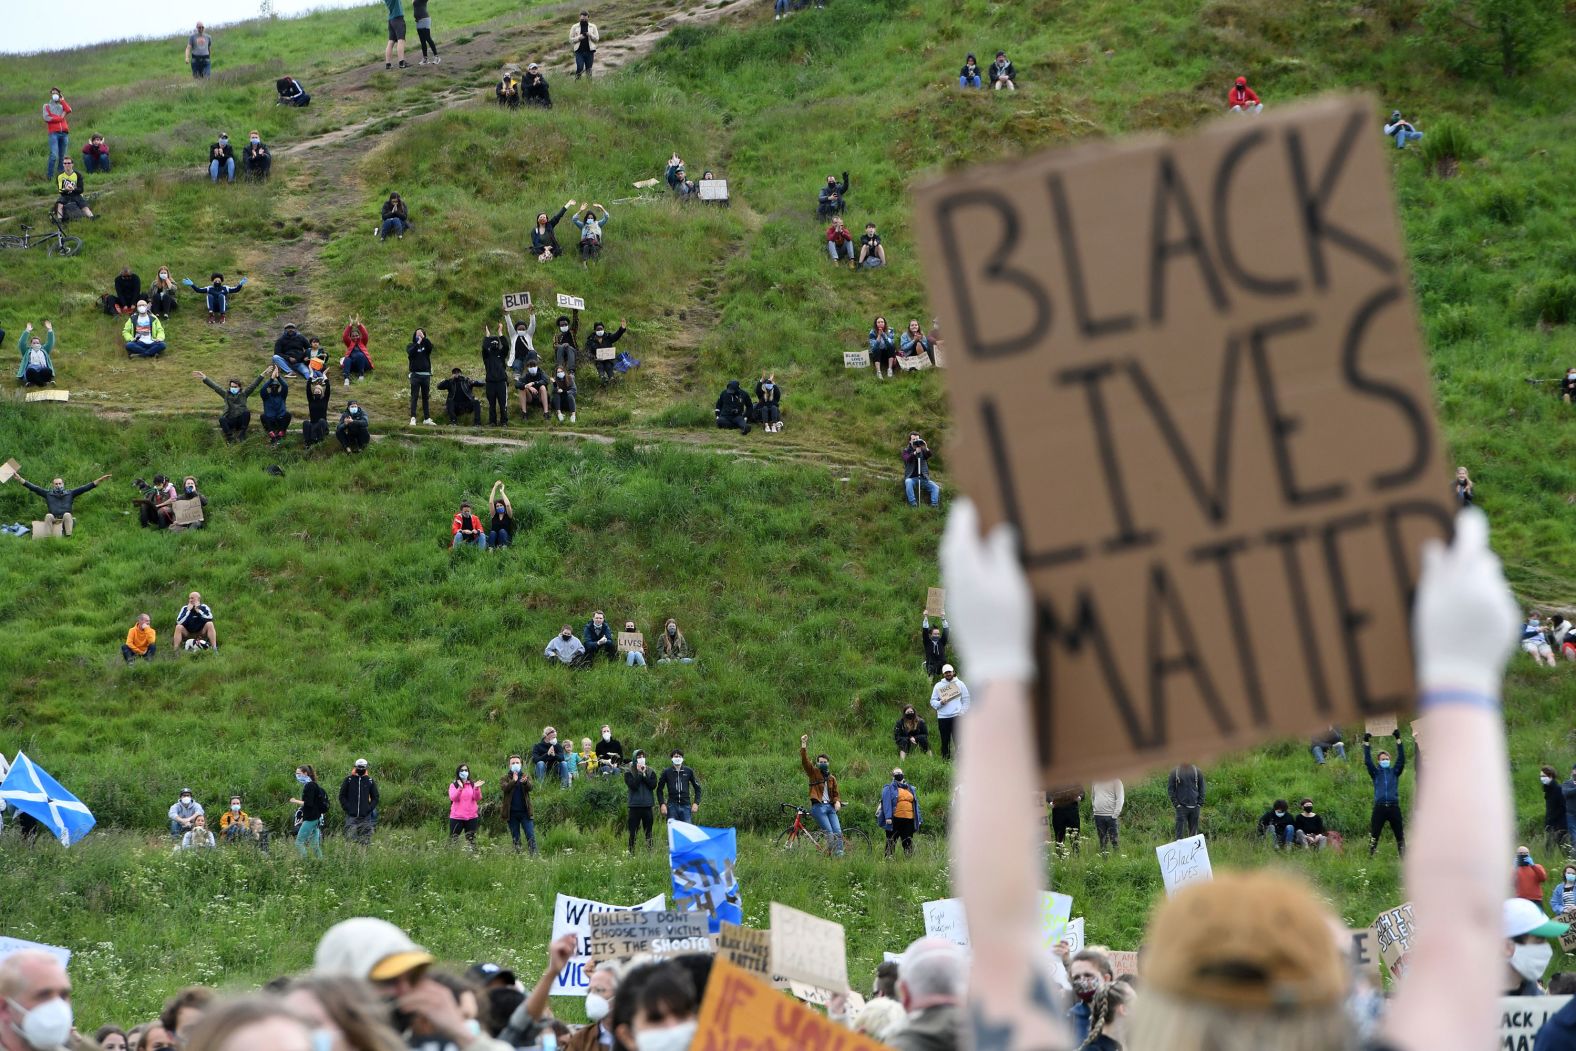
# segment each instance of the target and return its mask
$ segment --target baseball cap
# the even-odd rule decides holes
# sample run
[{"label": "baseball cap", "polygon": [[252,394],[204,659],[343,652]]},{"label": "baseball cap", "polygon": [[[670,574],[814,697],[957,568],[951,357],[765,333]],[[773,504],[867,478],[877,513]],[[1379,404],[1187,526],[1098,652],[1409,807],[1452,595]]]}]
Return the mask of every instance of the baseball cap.
[{"label": "baseball cap", "polygon": [[944,664],[941,670],[943,674],[950,672],[955,672],[955,668],[950,664]]},{"label": "baseball cap", "polygon": [[1541,938],[1551,938],[1563,936],[1569,929],[1569,925],[1549,919],[1538,905],[1527,899],[1517,897],[1504,900],[1502,911],[1502,933],[1505,938],[1511,939],[1528,935],[1534,935]]},{"label": "baseball cap", "polygon": [[364,758],[360,758],[355,761],[354,766],[357,768],[364,768],[368,766],[368,760]]},{"label": "baseball cap", "polygon": [[496,963],[487,962],[472,965],[469,969],[469,974],[485,984],[499,978],[512,985],[517,980],[514,972]]},{"label": "baseball cap", "polygon": [[1146,986],[1180,999],[1248,1009],[1327,1008],[1338,1006],[1345,997],[1348,966],[1344,949],[1332,934],[1332,918],[1327,908],[1303,881],[1273,871],[1218,873],[1212,881],[1187,885],[1161,906],[1150,927],[1144,977]]},{"label": "baseball cap", "polygon": [[315,950],[313,972],[321,976],[347,976],[376,982],[389,981],[433,963],[434,957],[412,941],[404,931],[388,921],[372,917],[357,917],[338,923],[326,931]]}]

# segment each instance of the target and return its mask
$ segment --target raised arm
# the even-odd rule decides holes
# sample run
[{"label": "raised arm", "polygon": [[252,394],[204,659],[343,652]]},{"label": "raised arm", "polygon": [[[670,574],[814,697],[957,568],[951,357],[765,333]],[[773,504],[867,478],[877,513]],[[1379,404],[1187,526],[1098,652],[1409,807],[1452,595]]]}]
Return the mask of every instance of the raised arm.
[{"label": "raised arm", "polygon": [[1417,661],[1418,711],[1428,717],[1431,762],[1446,769],[1477,771],[1473,778],[1432,777],[1419,786],[1405,871],[1406,890],[1418,914],[1425,917],[1407,973],[1384,1024],[1387,1038],[1400,1051],[1496,1046],[1499,1014],[1494,1008],[1504,975],[1501,903],[1511,882],[1512,822],[1504,728],[1500,702],[1505,663],[1513,651],[1518,613],[1497,558],[1488,547],[1488,524],[1481,511],[1467,507],[1457,515],[1455,541],[1448,549],[1433,541],[1423,551],[1423,566],[1413,612],[1413,643]]}]

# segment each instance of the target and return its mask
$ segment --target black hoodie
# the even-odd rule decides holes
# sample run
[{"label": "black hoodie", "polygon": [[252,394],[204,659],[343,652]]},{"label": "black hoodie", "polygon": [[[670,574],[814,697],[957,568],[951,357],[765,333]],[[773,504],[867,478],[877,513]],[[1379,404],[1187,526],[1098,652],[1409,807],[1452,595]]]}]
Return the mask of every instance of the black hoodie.
[{"label": "black hoodie", "polygon": [[429,339],[423,335],[418,341],[413,333],[413,338],[407,349],[409,371],[416,374],[431,375],[431,357],[433,346]]},{"label": "black hoodie", "polygon": [[751,410],[751,403],[749,398],[740,388],[738,381],[730,380],[725,389],[719,397],[716,404],[716,412],[721,417],[727,417],[748,416]]}]

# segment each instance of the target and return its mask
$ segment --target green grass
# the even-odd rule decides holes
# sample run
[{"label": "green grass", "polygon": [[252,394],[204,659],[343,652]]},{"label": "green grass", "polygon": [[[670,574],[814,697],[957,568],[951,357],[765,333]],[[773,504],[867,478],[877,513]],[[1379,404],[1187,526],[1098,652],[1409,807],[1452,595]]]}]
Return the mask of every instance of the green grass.
[{"label": "green grass", "polygon": [[[375,66],[382,22],[373,8],[224,32],[214,83],[190,85],[168,41],[12,61],[0,118],[0,230],[42,210],[39,86],[61,80],[75,106],[73,146],[95,129],[109,134],[116,159],[79,259],[0,255],[0,325],[55,319],[58,368],[74,404],[0,407],[0,454],[18,456],[30,477],[117,475],[83,500],[81,532],[69,544],[12,543],[1,567],[0,746],[27,751],[91,803],[105,828],[68,853],[0,844],[0,900],[31,903],[0,918],[0,932],[73,946],[84,1018],[141,1016],[187,979],[250,984],[305,964],[318,931],[341,916],[388,910],[442,954],[535,965],[544,955],[553,889],[617,901],[665,888],[660,862],[621,857],[617,791],[542,792],[543,878],[517,879],[492,827],[477,859],[442,851],[443,785],[461,760],[487,780],[549,722],[577,740],[610,720],[626,744],[684,747],[708,786],[703,821],[740,826],[746,916],[760,923],[772,898],[845,920],[856,979],[922,931],[918,904],[947,889],[939,837],[909,866],[781,858],[767,847],[783,802],[803,794],[793,744],[806,729],[836,759],[856,823],[869,827],[899,705],[926,697],[913,637],[941,520],[897,505],[895,443],[912,426],[945,437],[944,377],[932,372],[883,384],[841,368],[876,314],[930,321],[910,238],[906,187],[926,174],[1074,140],[1145,130],[1182,131],[1217,113],[1229,74],[1246,70],[1272,107],[1331,88],[1384,86],[1373,127],[1398,104],[1428,137],[1391,157],[1444,427],[1456,461],[1470,466],[1513,584],[1529,603],[1573,603],[1572,410],[1524,378],[1557,376],[1576,358],[1571,133],[1572,25],[1562,18],[1532,74],[1492,84],[1456,79],[1416,40],[1418,4],[1260,3],[848,0],[774,24],[760,7],[718,26],[680,25],[642,62],[588,86],[557,74],[553,111],[498,112],[486,92],[499,61],[562,55],[563,13],[485,0],[437,26],[446,64],[396,77]],[[439,346],[435,366],[476,368],[479,336],[504,291],[581,294],[597,320],[628,318],[639,369],[609,391],[586,381],[579,431],[596,437],[477,446],[406,434],[400,346],[420,324]],[[219,403],[188,374],[255,375],[284,319],[298,321],[331,343],[351,312],[366,317],[379,371],[356,391],[383,437],[361,458],[221,445],[211,423]],[[1316,771],[1300,742],[1285,742],[1214,765],[1206,826],[1217,865],[1264,862],[1252,823],[1274,797],[1310,794],[1359,849],[1340,857],[1297,858],[1348,922],[1363,923],[1399,896],[1393,855],[1368,864],[1360,848],[1369,790],[1357,756]],[[288,820],[292,765],[310,760],[333,782],[357,755],[371,757],[385,792],[383,842],[370,854],[303,868],[290,852],[170,859],[156,837],[178,788],[191,783],[212,807],[236,790],[276,828]],[[1124,858],[1057,861],[1054,879],[1088,919],[1091,940],[1131,949],[1161,887],[1151,848],[1171,833],[1162,783],[1130,786]],[[222,330],[178,314],[165,361],[126,363],[113,322],[91,308],[121,266],[252,277]],[[703,658],[698,668],[547,674],[537,656],[552,632],[597,608],[648,630],[674,614]],[[1568,761],[1573,677],[1516,664],[1506,706],[1521,834],[1542,860],[1537,766]],[[220,653],[125,670],[116,647],[137,612],[149,611],[167,644],[175,610],[192,587],[216,606]],[[812,195],[826,173],[852,172],[850,224],[879,223],[894,265],[869,275],[832,268],[821,251]],[[123,514],[132,476],[196,473],[214,502],[210,529],[185,536],[146,534]],[[613,211],[601,262],[536,264],[524,252],[533,216],[572,197]],[[787,390],[785,435],[739,441],[709,426],[720,381],[769,369]],[[276,147],[321,143],[278,159],[271,185],[211,187],[193,165],[218,127],[261,129]],[[510,552],[448,554],[440,544],[459,498],[478,499],[505,477],[526,533]],[[724,211],[628,198],[674,152],[731,180],[734,204]],[[1011,97],[953,87],[963,52],[1012,51],[1026,89]],[[405,240],[381,245],[368,235],[388,190],[403,192],[418,226]],[[937,758],[904,764],[938,830],[950,784]],[[676,4],[623,6],[601,23],[607,41],[647,28]],[[271,79],[295,72],[317,98],[306,112],[273,108]],[[0,519],[31,519],[36,499],[0,489]]]}]

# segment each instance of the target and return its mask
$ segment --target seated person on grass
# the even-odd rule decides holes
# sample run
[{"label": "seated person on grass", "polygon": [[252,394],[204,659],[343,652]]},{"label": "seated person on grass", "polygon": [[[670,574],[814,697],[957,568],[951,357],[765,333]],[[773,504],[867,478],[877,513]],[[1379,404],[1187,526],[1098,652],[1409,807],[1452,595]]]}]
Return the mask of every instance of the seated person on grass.
[{"label": "seated person on grass", "polygon": [[55,376],[52,365],[52,352],[56,341],[51,320],[44,322],[46,335],[42,340],[33,334],[33,328],[30,322],[25,326],[24,331],[18,342],[20,361],[15,377],[25,386],[42,387],[54,382]]},{"label": "seated person on grass", "polygon": [[885,317],[878,315],[874,320],[872,327],[868,334],[869,356],[873,367],[878,378],[888,377],[893,376],[896,354],[896,338]]},{"label": "seated person on grass", "polygon": [[693,652],[686,638],[680,630],[674,618],[669,618],[666,622],[659,643],[659,655],[657,663],[661,664],[673,662],[685,664],[694,663]]},{"label": "seated person on grass", "polygon": [[177,657],[182,649],[208,649],[217,650],[216,632],[211,608],[202,602],[200,592],[193,591],[189,594],[187,603],[178,611],[174,639],[175,650]]},{"label": "seated person on grass", "polygon": [[62,170],[56,177],[58,197],[52,211],[53,220],[58,224],[81,217],[92,219],[97,218],[86,203],[85,188],[82,173],[75,170],[73,161],[69,156],[62,160]]},{"label": "seated person on grass", "polygon": [[499,480],[494,483],[490,496],[492,515],[487,527],[486,536],[487,546],[494,549],[510,545],[515,534],[516,527],[512,512],[512,504],[507,496],[503,481]]},{"label": "seated person on grass", "polygon": [[1535,610],[1530,615],[1522,629],[1521,644],[1523,651],[1531,655],[1538,664],[1556,667],[1557,663],[1553,650],[1545,636],[1540,616]]},{"label": "seated person on grass", "polygon": [[830,217],[844,212],[846,208],[846,197],[849,187],[849,172],[843,171],[841,183],[835,176],[828,175],[825,184],[818,194],[818,215],[822,217]]},{"label": "seated person on grass", "polygon": [[341,416],[336,431],[336,437],[345,452],[359,453],[365,450],[370,441],[369,418],[365,410],[356,400],[352,399]]},{"label": "seated person on grass", "polygon": [[18,473],[15,478],[28,490],[42,497],[47,508],[43,521],[51,527],[58,522],[62,525],[65,537],[72,535],[74,525],[73,510],[74,500],[110,478],[110,474],[103,475],[93,481],[72,489],[67,489],[59,476],[53,479],[49,488],[43,488],[25,479]]},{"label": "seated person on grass", "polygon": [[[646,652],[643,638],[636,647],[625,652],[625,661],[628,666],[635,667],[647,667]],[[633,621],[626,621],[622,632],[628,634],[636,633],[638,629]]]},{"label": "seated person on grass", "polygon": [[517,108],[520,104],[522,96],[522,80],[518,68],[512,65],[504,68],[498,83],[495,87],[495,100],[500,107]]},{"label": "seated person on grass", "polygon": [[887,261],[886,255],[881,240],[874,223],[866,223],[864,234],[860,238],[860,245],[857,261],[857,267],[870,268],[885,266]]},{"label": "seated person on grass", "polygon": [[967,88],[982,88],[982,74],[975,55],[972,53],[968,53],[960,71],[959,80],[960,87]]},{"label": "seated person on grass", "polygon": [[551,400],[559,421],[563,422],[565,418],[564,412],[567,408],[569,423],[577,422],[576,403],[577,389],[574,373],[565,371],[564,366],[560,365],[555,370],[551,391]]},{"label": "seated person on grass", "polygon": [[1259,819],[1257,827],[1260,834],[1270,836],[1273,846],[1277,849],[1293,845],[1303,845],[1300,834],[1296,828],[1295,819],[1291,814],[1286,800],[1278,799]]},{"label": "seated person on grass", "polygon": [[[192,476],[186,476],[172,506],[172,512],[179,510],[179,505],[186,502],[195,501],[198,507],[206,509],[208,502],[206,495],[200,492],[196,478]],[[204,528],[205,520],[200,518],[185,525],[175,524],[172,517],[171,530],[179,530],[190,528]]]},{"label": "seated person on grass", "polygon": [[254,130],[249,133],[248,143],[243,150],[243,160],[246,177],[259,181],[267,179],[271,172],[271,153],[267,145],[263,143],[259,132]]},{"label": "seated person on grass", "polygon": [[544,656],[549,663],[573,666],[584,663],[585,647],[579,638],[575,636],[571,626],[565,623],[560,631],[548,644],[544,650]]},{"label": "seated person on grass", "polygon": [[299,107],[309,106],[311,96],[305,92],[298,80],[292,77],[284,76],[276,80],[277,104],[289,105]]},{"label": "seated person on grass", "polygon": [[[588,206],[572,217],[572,221],[581,233],[579,244],[580,257],[583,261],[600,255],[603,241],[602,234],[606,223],[610,218],[606,209],[598,203]],[[602,211],[599,219],[594,212],[598,210]]]},{"label": "seated person on grass", "polygon": [[846,259],[852,263],[857,258],[853,234],[847,229],[841,216],[836,214],[826,232],[827,249],[834,263]]},{"label": "seated person on grass", "polygon": [[549,83],[538,62],[528,63],[524,83],[524,98],[527,103],[545,108],[552,108]]},{"label": "seated person on grass", "polygon": [[249,281],[243,276],[236,286],[227,286],[221,273],[213,272],[208,286],[200,288],[190,279],[183,279],[183,284],[194,291],[205,296],[209,323],[224,324],[227,317],[228,299],[239,292]]},{"label": "seated person on grass", "polygon": [[1000,50],[996,53],[994,61],[988,72],[989,78],[993,89],[997,90],[1004,89],[1011,91],[1016,91],[1016,72],[1015,67],[1004,51]]},{"label": "seated person on grass", "polygon": [[446,394],[445,408],[448,421],[452,426],[458,424],[463,416],[471,413],[474,425],[481,425],[481,402],[473,395],[473,388],[479,383],[463,374],[461,369],[454,367],[449,378],[440,382],[437,387]]},{"label": "seated person on grass", "polygon": [[749,434],[752,406],[749,398],[740,387],[739,380],[730,380],[718,398],[714,410],[715,425],[720,429],[736,428],[743,434]]},{"label": "seated person on grass", "polygon": [[287,323],[281,334],[275,341],[273,349],[272,364],[281,372],[298,375],[304,378],[310,378],[310,370],[306,364],[310,346],[308,339],[301,334],[294,323]]},{"label": "seated person on grass", "polygon": [[129,266],[125,266],[113,281],[114,314],[128,314],[134,311],[138,302],[142,298],[142,285],[140,277]]},{"label": "seated person on grass", "polygon": [[899,356],[905,358],[913,358],[923,353],[934,366],[934,358],[933,347],[928,337],[921,331],[919,322],[915,319],[911,319],[906,330],[900,337]]},{"label": "seated person on grass", "polygon": [[1262,113],[1263,105],[1258,96],[1248,84],[1246,76],[1238,76],[1233,85],[1228,91],[1228,111],[1235,113]]},{"label": "seated person on grass", "polygon": [[544,261],[560,256],[563,252],[556,237],[556,227],[568,210],[577,203],[571,200],[550,217],[546,212],[538,213],[531,235],[532,252],[539,260]]},{"label": "seated person on grass", "polygon": [[229,805],[219,822],[220,834],[226,843],[230,843],[251,838],[251,817],[244,810],[241,796],[235,795],[230,798]]},{"label": "seated person on grass", "polygon": [[207,829],[205,815],[198,815],[194,820],[192,827],[183,834],[179,849],[186,850],[215,848],[216,842],[213,833]]},{"label": "seated person on grass", "polygon": [[139,506],[140,523],[143,527],[166,528],[173,519],[173,504],[178,494],[176,487],[167,477],[157,473],[151,486],[144,485],[141,479],[136,480],[135,485],[143,493],[143,497],[135,501]]},{"label": "seated person on grass", "polygon": [[270,444],[277,445],[283,440],[289,428],[292,416],[287,407],[288,385],[282,377],[280,369],[275,365],[270,368],[267,381],[263,385],[260,392],[262,403],[261,422]]},{"label": "seated person on grass", "polygon": [[164,328],[161,320],[152,314],[149,302],[145,299],[139,299],[135,306],[135,312],[124,322],[122,336],[128,357],[158,357],[166,348]]},{"label": "seated person on grass", "polygon": [[769,373],[763,375],[756,385],[756,415],[769,434],[782,430],[781,408],[783,390],[775,381],[774,374]]},{"label": "seated person on grass", "polygon": [[481,519],[473,513],[470,503],[466,501],[461,503],[459,510],[453,517],[451,524],[451,549],[463,544],[471,544],[484,549],[488,546],[485,525]]},{"label": "seated person on grass", "polygon": [[172,280],[167,266],[161,266],[156,279],[150,290],[150,304],[154,313],[165,319],[178,310],[178,285]]},{"label": "seated person on grass", "polygon": [[605,384],[615,377],[615,358],[602,359],[596,352],[613,347],[627,332],[627,320],[621,320],[618,330],[610,333],[600,321],[594,324],[592,333],[587,339],[584,350],[594,363],[600,379]]},{"label": "seated person on grass", "polygon": [[597,610],[585,626],[582,638],[589,663],[599,656],[612,660],[617,660],[617,648],[611,629],[606,623],[603,611]]},{"label": "seated person on grass", "polygon": [[1298,842],[1309,849],[1321,849],[1329,843],[1329,836],[1322,816],[1315,812],[1313,799],[1305,798],[1300,801],[1301,810],[1294,819],[1294,826],[1298,835]]},{"label": "seated person on grass", "polygon": [[386,239],[391,233],[399,239],[403,239],[403,233],[411,227],[407,208],[400,194],[391,193],[381,209],[379,226],[377,232],[378,239]]},{"label": "seated person on grass", "polygon": [[228,183],[233,183],[235,174],[235,161],[233,149],[226,133],[221,132],[216,142],[210,145],[208,157],[208,169],[211,182],[217,182],[221,174],[225,175]]},{"label": "seated person on grass", "polygon": [[526,360],[517,380],[522,417],[528,418],[533,405],[540,407],[542,417],[545,421],[550,416],[549,401],[552,384],[551,378],[541,366],[539,360],[532,356]]},{"label": "seated person on grass", "polygon": [[358,315],[351,317],[342,334],[342,342],[347,350],[340,362],[344,386],[350,386],[352,374],[358,382],[374,368],[369,354],[369,339],[367,330]]},{"label": "seated person on grass", "polygon": [[192,375],[224,399],[225,406],[218,423],[227,443],[242,440],[248,435],[251,416],[247,403],[249,398],[260,386],[266,374],[261,372],[249,388],[243,390],[240,379],[231,379],[226,387],[222,388],[213,382],[202,371],[194,371]]},{"label": "seated person on grass", "polygon": [[130,665],[139,657],[146,661],[150,661],[156,656],[156,629],[152,628],[150,614],[142,613],[138,617],[134,625],[129,629],[124,643],[121,648],[121,653],[126,664]]},{"label": "seated person on grass", "polygon": [[203,806],[195,800],[191,789],[183,788],[178,797],[178,802],[170,807],[167,813],[171,837],[178,839],[193,827],[197,818],[205,814]]},{"label": "seated person on grass", "polygon": [[328,414],[330,398],[329,384],[324,376],[314,376],[307,384],[308,419],[303,422],[303,438],[304,446],[309,449],[326,440],[328,433]]},{"label": "seated person on grass", "polygon": [[93,134],[82,151],[85,172],[94,173],[98,172],[107,173],[111,172],[111,161],[109,149],[104,134]]},{"label": "seated person on grass", "polygon": [[604,724],[600,729],[599,740],[594,744],[595,759],[600,773],[612,773],[620,767],[624,760],[622,743],[614,737],[609,724]]}]

